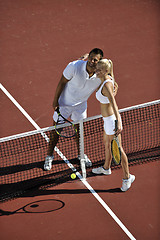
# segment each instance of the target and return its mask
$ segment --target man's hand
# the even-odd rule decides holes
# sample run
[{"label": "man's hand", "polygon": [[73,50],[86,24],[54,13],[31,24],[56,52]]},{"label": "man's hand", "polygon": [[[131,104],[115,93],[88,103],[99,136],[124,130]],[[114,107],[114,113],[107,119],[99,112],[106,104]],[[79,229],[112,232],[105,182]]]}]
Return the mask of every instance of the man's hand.
[{"label": "man's hand", "polygon": [[113,95],[116,96],[118,89],[118,85],[115,81],[114,86],[114,90]]},{"label": "man's hand", "polygon": [[88,60],[88,58],[89,54],[87,53],[83,55],[78,59],[81,60],[85,60],[83,61]]},{"label": "man's hand", "polygon": [[59,104],[54,102],[53,101],[53,106],[52,104],[54,111],[59,107]]}]

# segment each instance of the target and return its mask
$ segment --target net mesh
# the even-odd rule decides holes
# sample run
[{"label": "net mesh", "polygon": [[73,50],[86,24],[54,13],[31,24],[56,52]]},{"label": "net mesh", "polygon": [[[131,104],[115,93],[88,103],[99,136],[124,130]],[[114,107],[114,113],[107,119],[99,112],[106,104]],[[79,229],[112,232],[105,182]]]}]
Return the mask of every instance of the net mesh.
[{"label": "net mesh", "polygon": [[[81,172],[80,165],[78,158],[78,151],[76,142],[74,138],[69,139],[60,137],[55,149],[52,169],[48,171],[43,170],[44,161],[47,153],[49,137],[54,128],[52,127],[18,135],[0,139],[0,173],[1,177],[0,188],[0,201],[7,200],[5,199],[16,197],[33,188],[54,185],[70,180],[70,175],[73,169],[71,169],[67,164],[73,164],[77,171]],[[154,102],[130,108],[120,110],[123,124],[122,141],[124,149],[128,157],[129,163],[130,165],[159,159],[160,153],[160,139],[159,106],[160,100]],[[83,124],[84,130],[84,152],[92,162],[94,167],[99,166],[104,163],[105,155],[103,140],[103,120],[101,116],[97,116],[95,117],[86,119]],[[90,177],[92,168],[87,168],[87,175]],[[115,166],[112,160],[112,169],[120,166]]]},{"label": "net mesh", "polygon": [[[145,161],[149,161],[151,160],[158,159],[160,155],[160,124],[159,119],[160,115],[159,108],[160,108],[159,104],[159,100],[156,104],[148,104],[131,108],[120,110],[121,115],[123,124],[122,139],[122,143],[125,153],[127,154],[130,165],[137,162],[141,163]],[[97,118],[84,123],[84,136],[85,134],[84,140],[85,152],[92,161],[94,166],[99,165],[104,163],[105,155],[103,141],[103,118]],[[112,167],[115,168],[117,167],[112,160]],[[90,131],[87,130],[91,127]],[[92,149],[92,152],[89,150]]]}]

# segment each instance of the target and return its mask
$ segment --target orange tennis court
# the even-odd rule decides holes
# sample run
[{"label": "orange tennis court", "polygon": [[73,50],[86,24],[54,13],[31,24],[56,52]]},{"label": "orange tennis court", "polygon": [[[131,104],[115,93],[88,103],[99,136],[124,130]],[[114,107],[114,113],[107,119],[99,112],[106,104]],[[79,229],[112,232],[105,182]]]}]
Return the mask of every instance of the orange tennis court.
[{"label": "orange tennis court", "polygon": [[[56,87],[64,69],[69,62],[77,59],[83,54],[95,47],[101,48],[104,52],[104,56],[113,60],[115,78],[119,85],[119,89],[116,99],[120,110],[128,107],[154,101],[159,99],[159,45],[159,11],[160,3],[155,0],[129,0],[125,1],[121,0],[108,1],[102,0],[79,0],[75,1],[71,0],[27,0],[4,1],[0,0],[1,49],[1,88],[0,92],[1,100],[1,138],[32,131],[39,128],[45,128],[52,125],[52,103]],[[122,180],[122,168],[113,168],[111,176],[93,176],[88,169],[88,176],[86,180],[77,178],[72,180],[69,174],[65,181],[45,187],[33,189],[13,199],[0,203],[0,236],[1,240],[8,239],[54,239],[58,240],[65,239],[86,239],[93,240],[98,238],[103,240],[126,239],[159,239],[160,234],[158,221],[159,213],[159,189],[158,185],[159,171],[159,157],[130,165],[130,171],[137,177],[130,190],[124,193],[120,191]],[[100,114],[100,108],[93,92],[88,102],[88,118]],[[26,166],[25,171],[35,171],[34,164],[31,169]],[[8,171],[16,173],[14,167]],[[3,174],[1,170],[1,184],[3,180]],[[19,166],[22,173],[24,166]],[[159,154],[159,144],[158,142],[157,154]],[[148,126],[153,129],[153,123]],[[87,141],[84,145],[89,145]],[[41,159],[42,164],[45,159]]]}]

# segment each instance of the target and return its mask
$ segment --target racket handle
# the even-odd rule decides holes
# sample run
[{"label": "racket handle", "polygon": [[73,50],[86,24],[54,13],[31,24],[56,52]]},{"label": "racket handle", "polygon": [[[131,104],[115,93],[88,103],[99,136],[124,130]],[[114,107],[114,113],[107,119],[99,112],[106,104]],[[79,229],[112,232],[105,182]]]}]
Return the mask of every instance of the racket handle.
[{"label": "racket handle", "polygon": [[118,127],[118,120],[115,120],[115,133],[117,131]]}]

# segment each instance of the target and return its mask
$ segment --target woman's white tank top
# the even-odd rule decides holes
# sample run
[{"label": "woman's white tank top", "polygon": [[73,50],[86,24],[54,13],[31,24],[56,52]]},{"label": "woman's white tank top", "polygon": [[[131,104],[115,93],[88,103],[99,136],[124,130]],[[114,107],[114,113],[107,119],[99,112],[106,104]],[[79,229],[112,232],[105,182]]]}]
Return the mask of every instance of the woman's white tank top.
[{"label": "woman's white tank top", "polygon": [[113,80],[108,79],[104,81],[96,93],[96,98],[99,102],[103,104],[107,104],[111,102],[109,101],[108,97],[104,96],[102,93],[102,89],[105,83],[107,82],[111,82],[113,85],[114,88],[114,80],[115,79],[111,78]]}]

